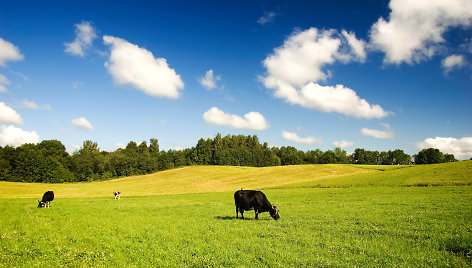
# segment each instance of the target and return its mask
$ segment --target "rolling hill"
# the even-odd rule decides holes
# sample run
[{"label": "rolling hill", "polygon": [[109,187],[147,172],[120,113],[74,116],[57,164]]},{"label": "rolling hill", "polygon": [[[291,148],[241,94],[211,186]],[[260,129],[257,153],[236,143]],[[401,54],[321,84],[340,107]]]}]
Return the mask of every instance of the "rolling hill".
[{"label": "rolling hill", "polygon": [[118,190],[122,192],[124,196],[139,196],[215,192],[231,191],[242,188],[247,189],[306,187],[345,187],[368,186],[428,186],[451,185],[472,185],[472,161],[460,162],[433,165],[411,166],[372,166],[350,165],[314,165],[284,166],[257,168],[251,167],[215,166],[193,166],[164,171],[146,175],[129,177],[100,182],[53,184],[29,183],[0,182],[0,198],[30,198],[37,197],[48,190],[53,190],[57,197],[65,198],[70,197],[98,197],[111,196],[112,192]]}]

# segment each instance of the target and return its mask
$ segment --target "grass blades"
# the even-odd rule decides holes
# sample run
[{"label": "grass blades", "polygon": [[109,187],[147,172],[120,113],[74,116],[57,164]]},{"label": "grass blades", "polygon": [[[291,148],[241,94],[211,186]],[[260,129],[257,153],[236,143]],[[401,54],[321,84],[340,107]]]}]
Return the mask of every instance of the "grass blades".
[{"label": "grass blades", "polygon": [[378,266],[446,266],[465,267],[470,265],[470,246],[467,242],[472,240],[472,192],[469,186],[462,187],[408,188],[387,187],[374,189],[368,188],[265,190],[269,199],[281,208],[281,219],[275,222],[266,212],[256,221],[252,212],[247,212],[248,220],[235,219],[232,192],[123,198],[119,200],[108,198],[73,198],[56,200],[50,209],[37,209],[31,199],[0,200],[0,205],[5,208],[0,223],[0,264],[6,267],[19,266],[122,266],[126,267],[159,266],[237,267],[260,266],[280,267],[309,266]]}]

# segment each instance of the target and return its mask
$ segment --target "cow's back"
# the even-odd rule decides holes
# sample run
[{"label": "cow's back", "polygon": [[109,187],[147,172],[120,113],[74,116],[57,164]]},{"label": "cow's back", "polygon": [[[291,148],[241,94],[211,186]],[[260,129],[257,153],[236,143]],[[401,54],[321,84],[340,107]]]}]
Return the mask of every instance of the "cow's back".
[{"label": "cow's back", "polygon": [[46,202],[50,201],[49,202],[54,200],[54,192],[52,191],[48,191],[44,193],[42,200],[42,202]]},{"label": "cow's back", "polygon": [[248,210],[264,206],[264,202],[266,199],[265,195],[261,191],[249,190],[239,190],[234,193],[235,204],[236,206],[245,210]]}]

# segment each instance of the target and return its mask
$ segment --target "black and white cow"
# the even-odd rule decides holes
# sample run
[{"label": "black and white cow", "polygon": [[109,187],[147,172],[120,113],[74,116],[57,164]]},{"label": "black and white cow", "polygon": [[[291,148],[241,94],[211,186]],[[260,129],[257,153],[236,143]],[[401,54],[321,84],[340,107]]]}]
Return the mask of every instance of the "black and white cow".
[{"label": "black and white cow", "polygon": [[278,215],[279,209],[275,206],[271,205],[264,193],[260,191],[250,190],[244,190],[240,189],[234,193],[234,197],[236,209],[236,218],[238,218],[238,212],[241,213],[242,219],[245,219],[243,215],[244,211],[255,210],[255,219],[258,219],[258,214],[262,212],[269,212],[272,218],[276,220],[280,219],[279,213]]},{"label": "black and white cow", "polygon": [[51,203],[54,199],[54,192],[52,191],[46,191],[43,196],[41,201],[38,200],[38,208],[43,207],[50,207],[50,201]]},{"label": "black and white cow", "polygon": [[114,193],[114,199],[120,199],[120,196],[121,192],[119,191],[115,192]]}]

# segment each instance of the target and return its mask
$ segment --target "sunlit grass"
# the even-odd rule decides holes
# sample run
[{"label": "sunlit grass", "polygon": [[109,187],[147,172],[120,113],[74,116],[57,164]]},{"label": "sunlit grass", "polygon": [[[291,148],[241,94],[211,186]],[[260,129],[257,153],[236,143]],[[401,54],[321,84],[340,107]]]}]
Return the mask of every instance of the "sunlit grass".
[{"label": "sunlit grass", "polygon": [[447,266],[464,267],[470,265],[472,233],[472,192],[470,186],[454,187],[412,187],[408,188],[390,187],[368,188],[316,189],[305,188],[264,190],[269,200],[280,207],[281,220],[275,221],[265,212],[257,221],[249,211],[245,221],[235,218],[234,205],[231,192],[158,196],[125,197],[119,200],[108,198],[71,198],[54,200],[50,209],[36,208],[34,199],[0,199],[0,205],[3,209],[0,221],[0,266],[10,267],[19,266],[27,267],[36,266],[57,267],[61,266],[182,267],[188,266],[209,267],[251,267],[268,266],[273,267],[366,266],[441,267]]},{"label": "sunlit grass", "polygon": [[[349,165],[322,165],[256,168],[198,166],[103,182],[67,184],[42,184],[0,183],[0,205],[2,212],[0,219],[0,267],[77,267],[90,266],[109,267],[113,266],[128,267],[333,267],[470,267],[472,260],[472,161],[455,163],[395,168],[360,167]],[[247,220],[235,219],[233,192],[240,188],[263,189],[269,200],[280,208],[281,220],[275,221],[266,213],[260,214],[260,220],[254,220],[253,212],[246,212]],[[46,190],[54,190],[57,195],[50,208],[37,208],[37,201]],[[113,200],[113,190],[121,190],[123,194],[121,200]]]}]

